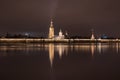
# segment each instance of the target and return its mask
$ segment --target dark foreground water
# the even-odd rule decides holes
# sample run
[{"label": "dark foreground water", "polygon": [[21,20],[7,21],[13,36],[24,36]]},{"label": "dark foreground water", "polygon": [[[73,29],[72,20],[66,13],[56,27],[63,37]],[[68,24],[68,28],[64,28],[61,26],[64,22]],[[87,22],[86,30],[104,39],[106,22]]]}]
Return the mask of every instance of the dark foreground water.
[{"label": "dark foreground water", "polygon": [[55,44],[0,44],[0,80],[120,80],[120,54],[119,52],[120,48],[120,44],[116,43],[110,44],[103,44],[99,43],[99,44]]}]

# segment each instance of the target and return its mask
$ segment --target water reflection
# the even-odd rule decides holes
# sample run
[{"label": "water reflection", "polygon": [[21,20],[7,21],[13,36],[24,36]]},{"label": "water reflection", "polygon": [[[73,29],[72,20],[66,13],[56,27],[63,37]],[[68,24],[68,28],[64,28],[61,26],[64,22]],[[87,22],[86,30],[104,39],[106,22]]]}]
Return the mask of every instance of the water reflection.
[{"label": "water reflection", "polygon": [[96,53],[97,53],[101,54],[108,50],[109,49],[117,50],[116,51],[118,54],[119,52],[119,43],[108,44],[106,43],[107,44],[103,43],[95,43],[97,44],[93,43],[95,44],[6,44],[0,45],[0,56],[3,56],[12,55],[10,54],[15,55],[14,53],[9,54],[11,53],[9,52],[17,52],[15,51],[19,52],[23,52],[24,53],[23,55],[27,54],[28,55],[33,51],[32,55],[33,53],[34,55],[35,51],[41,52],[40,51],[44,50],[42,51],[47,51],[49,54],[49,60],[52,67],[54,59],[54,58],[56,54],[59,55],[59,58],[62,59],[63,55],[68,55],[69,51],[76,51],[80,53],[81,52],[87,52],[91,53],[92,58]]},{"label": "water reflection", "polygon": [[119,53],[119,43],[116,43],[116,52]]},{"label": "water reflection", "polygon": [[[98,54],[105,53],[105,51],[107,51],[109,49],[114,49],[115,47],[117,53],[119,53],[119,43],[111,44],[105,44],[100,43],[96,44],[76,44],[72,45],[60,44],[55,45],[53,44],[49,44],[49,48],[48,46],[49,50],[49,53],[50,57],[49,55],[50,59],[49,57],[52,66],[54,58],[55,52],[55,51],[58,52],[60,60],[65,53],[67,55],[68,54],[68,50],[70,50],[74,51],[74,50],[79,52],[83,51],[86,52],[90,52],[92,57],[95,55],[93,54],[100,53]],[[113,46],[114,48],[112,48]]]},{"label": "water reflection", "polygon": [[67,45],[60,44],[55,46],[55,51],[58,52],[60,60],[62,58],[63,54],[66,54],[67,56],[69,46]]},{"label": "water reflection", "polygon": [[52,67],[54,56],[54,44],[49,44],[49,59]]},{"label": "water reflection", "polygon": [[68,47],[69,49],[68,45],[59,44],[55,45],[53,44],[49,44],[49,48],[48,46],[49,50],[49,58],[51,66],[52,66],[55,54],[55,52],[58,53],[60,60],[62,57],[64,53],[65,55],[65,52],[67,56],[68,51]]},{"label": "water reflection", "polygon": [[91,45],[91,52],[92,56],[94,56],[95,50],[96,45],[94,43],[92,44]]},{"label": "water reflection", "polygon": [[98,52],[101,53],[102,48],[102,44],[100,43],[98,43]]}]

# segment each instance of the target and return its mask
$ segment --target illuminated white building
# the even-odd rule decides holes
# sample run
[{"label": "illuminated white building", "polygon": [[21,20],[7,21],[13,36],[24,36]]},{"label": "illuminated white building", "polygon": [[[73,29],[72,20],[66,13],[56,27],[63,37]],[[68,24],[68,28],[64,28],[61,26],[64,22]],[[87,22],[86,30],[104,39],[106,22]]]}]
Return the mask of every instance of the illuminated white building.
[{"label": "illuminated white building", "polygon": [[59,32],[59,33],[60,34],[55,36],[54,34],[54,30],[53,21],[51,20],[49,31],[49,37],[47,38],[52,39],[64,39],[65,38],[63,34],[61,28]]},{"label": "illuminated white building", "polygon": [[54,38],[56,39],[64,39],[65,37],[62,32],[62,30],[60,28],[59,35]]}]

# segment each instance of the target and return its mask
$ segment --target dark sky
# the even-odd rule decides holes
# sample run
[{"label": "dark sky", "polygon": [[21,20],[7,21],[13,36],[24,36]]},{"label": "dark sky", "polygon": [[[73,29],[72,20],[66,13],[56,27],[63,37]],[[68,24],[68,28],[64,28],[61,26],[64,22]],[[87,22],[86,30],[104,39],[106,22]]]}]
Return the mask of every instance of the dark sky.
[{"label": "dark sky", "polygon": [[118,0],[0,0],[0,33],[13,32],[33,32],[48,33],[49,24],[51,19],[52,18],[53,18],[55,30],[56,34],[58,32],[60,28],[64,30],[62,31],[68,31],[69,34],[72,34],[77,35],[75,34],[82,35],[90,35],[91,31],[92,27],[93,28],[97,36],[103,34],[105,34],[114,36],[120,36],[120,1]]}]

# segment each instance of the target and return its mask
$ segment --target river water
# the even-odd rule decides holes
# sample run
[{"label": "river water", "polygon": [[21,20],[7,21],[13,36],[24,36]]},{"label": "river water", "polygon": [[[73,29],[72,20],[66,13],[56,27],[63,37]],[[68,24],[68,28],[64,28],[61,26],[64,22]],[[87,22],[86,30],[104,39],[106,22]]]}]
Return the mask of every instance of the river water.
[{"label": "river water", "polygon": [[95,44],[85,43],[84,44],[80,43],[78,44],[0,44],[0,80],[117,80],[119,79],[120,80],[120,43],[114,43],[110,44],[106,43],[99,43]]}]

